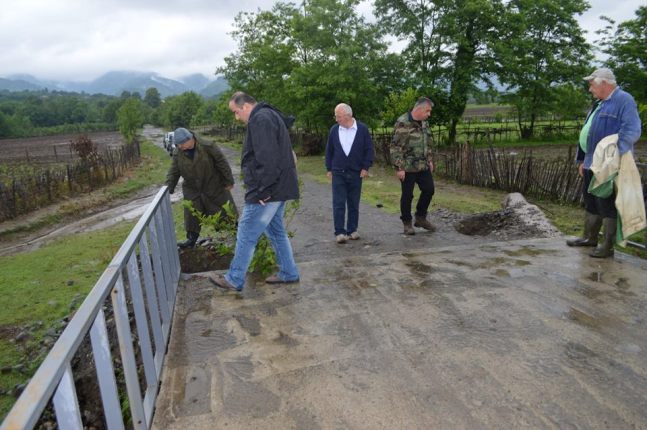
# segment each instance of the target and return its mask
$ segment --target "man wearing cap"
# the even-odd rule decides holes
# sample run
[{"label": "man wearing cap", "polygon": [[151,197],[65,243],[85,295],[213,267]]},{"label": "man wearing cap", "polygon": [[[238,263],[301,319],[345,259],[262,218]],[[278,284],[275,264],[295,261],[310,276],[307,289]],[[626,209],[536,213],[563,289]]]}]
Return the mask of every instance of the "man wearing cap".
[{"label": "man wearing cap", "polygon": [[[180,127],[175,130],[174,139],[177,149],[173,152],[172,161],[165,182],[172,194],[181,176],[183,177],[182,192],[185,200],[191,201],[194,208],[206,215],[212,215],[222,211],[225,203],[229,201],[236,212],[235,204],[230,191],[234,184],[234,178],[230,167],[225,157],[215,143],[199,141],[193,133],[185,128]],[[201,229],[199,221],[188,208],[184,208],[184,220],[187,240],[177,244],[181,248],[193,248],[198,240]]]},{"label": "man wearing cap", "polygon": [[292,248],[283,223],[283,218],[286,201],[298,199],[299,195],[297,172],[288,129],[294,121],[294,117],[287,117],[271,105],[263,102],[258,102],[251,96],[242,92],[235,92],[230,99],[229,108],[237,119],[247,124],[246,132],[241,155],[241,169],[246,188],[245,203],[238,225],[235,254],[226,275],[214,274],[208,277],[216,286],[225,290],[241,291],[244,287],[246,274],[253,257],[256,245],[261,235],[265,234],[269,239],[276,256],[279,272],[266,278],[265,282],[271,284],[294,283],[299,281],[299,272],[294,260]]},{"label": "man wearing cap", "polygon": [[[566,241],[568,245],[597,247],[589,254],[593,257],[602,258],[613,256],[618,213],[615,204],[616,195],[615,191],[607,198],[598,197],[588,191],[593,175],[591,168],[596,147],[601,140],[609,135],[618,134],[617,149],[620,157],[629,151],[633,152],[634,146],[641,133],[641,125],[636,103],[631,95],[618,87],[613,72],[607,68],[599,68],[583,79],[589,82],[589,90],[596,100],[587,116],[579,137],[578,151],[576,158],[580,175],[583,179],[583,193],[585,209],[584,233],[582,237]],[[602,226],[604,226],[603,242],[598,245],[598,236]]]}]

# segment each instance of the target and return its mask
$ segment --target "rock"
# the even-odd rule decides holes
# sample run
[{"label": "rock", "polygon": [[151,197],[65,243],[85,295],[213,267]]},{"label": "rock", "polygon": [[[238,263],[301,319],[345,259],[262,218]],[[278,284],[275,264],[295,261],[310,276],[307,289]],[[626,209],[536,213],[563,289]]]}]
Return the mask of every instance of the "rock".
[{"label": "rock", "polygon": [[23,342],[30,338],[31,336],[31,334],[30,333],[26,331],[22,331],[14,338],[15,342]]},{"label": "rock", "polygon": [[75,282],[73,281],[75,280],[68,280],[67,282],[67,286],[73,286]]}]

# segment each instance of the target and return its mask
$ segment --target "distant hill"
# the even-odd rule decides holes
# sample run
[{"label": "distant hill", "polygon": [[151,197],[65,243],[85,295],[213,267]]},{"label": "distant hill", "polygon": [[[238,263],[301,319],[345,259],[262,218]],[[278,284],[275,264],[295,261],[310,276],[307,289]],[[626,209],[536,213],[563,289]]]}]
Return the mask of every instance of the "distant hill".
[{"label": "distant hill", "polygon": [[22,79],[15,79],[17,80],[10,79],[0,78],[0,90],[19,91],[34,91],[42,89],[42,87]]},{"label": "distant hill", "polygon": [[148,88],[155,87],[163,98],[168,96],[177,95],[189,91],[193,91],[205,97],[214,97],[228,89],[228,82],[222,77],[218,77],[214,80],[200,74],[190,75],[179,80],[169,79],[152,72],[118,71],[111,71],[90,82],[45,81],[27,74],[14,75],[4,78],[0,78],[0,90],[17,91],[48,89],[75,92],[82,92],[93,94],[120,95],[123,91],[138,92],[143,96]]}]

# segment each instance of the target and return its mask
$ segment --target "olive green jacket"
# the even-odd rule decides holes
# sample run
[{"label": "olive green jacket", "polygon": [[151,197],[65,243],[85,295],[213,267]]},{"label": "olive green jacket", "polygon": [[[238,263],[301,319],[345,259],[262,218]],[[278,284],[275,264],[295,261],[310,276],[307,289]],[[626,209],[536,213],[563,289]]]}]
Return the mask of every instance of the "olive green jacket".
[{"label": "olive green jacket", "polygon": [[200,142],[196,137],[195,151],[193,159],[189,158],[182,150],[175,149],[172,158],[172,163],[167,173],[166,184],[172,194],[181,176],[184,178],[182,189],[185,199],[192,200],[202,197],[214,201],[222,200],[223,205],[227,198],[226,187],[233,186],[234,180],[230,166],[222,152],[213,142]]},{"label": "olive green jacket", "polygon": [[399,117],[394,126],[394,134],[391,142],[390,149],[391,162],[396,169],[408,172],[417,172],[427,170],[432,159],[431,137],[429,131],[428,125],[426,121],[414,121],[409,111]]}]

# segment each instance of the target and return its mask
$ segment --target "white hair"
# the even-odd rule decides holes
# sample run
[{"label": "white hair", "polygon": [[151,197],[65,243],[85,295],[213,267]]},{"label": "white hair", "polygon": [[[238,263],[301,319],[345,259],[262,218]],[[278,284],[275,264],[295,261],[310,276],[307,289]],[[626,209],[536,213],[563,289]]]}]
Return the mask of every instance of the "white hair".
[{"label": "white hair", "polygon": [[350,116],[354,115],[353,114],[352,108],[347,104],[345,103],[341,103],[336,106],[335,111],[340,110],[344,113]]},{"label": "white hair", "polygon": [[602,82],[606,82],[609,84],[613,85],[617,85],[616,80],[614,79],[610,79],[601,77],[597,77],[593,79],[593,82],[596,84],[601,84]]}]

